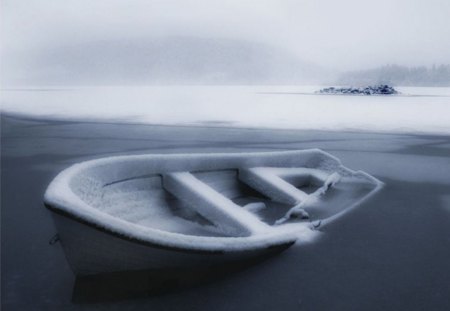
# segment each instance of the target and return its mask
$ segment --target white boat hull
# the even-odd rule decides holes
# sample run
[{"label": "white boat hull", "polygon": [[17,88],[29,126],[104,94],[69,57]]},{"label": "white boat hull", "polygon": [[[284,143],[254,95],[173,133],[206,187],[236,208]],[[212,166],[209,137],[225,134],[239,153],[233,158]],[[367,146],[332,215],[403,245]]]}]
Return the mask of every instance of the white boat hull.
[{"label": "white boat hull", "polygon": [[197,269],[238,263],[244,261],[249,261],[278,253],[290,247],[295,241],[262,248],[258,250],[246,250],[222,252],[218,251],[198,251],[177,249],[154,244],[150,244],[111,233],[74,219],[54,212],[53,217],[66,258],[73,272],[78,276],[101,274],[122,271],[153,270],[164,270]]}]

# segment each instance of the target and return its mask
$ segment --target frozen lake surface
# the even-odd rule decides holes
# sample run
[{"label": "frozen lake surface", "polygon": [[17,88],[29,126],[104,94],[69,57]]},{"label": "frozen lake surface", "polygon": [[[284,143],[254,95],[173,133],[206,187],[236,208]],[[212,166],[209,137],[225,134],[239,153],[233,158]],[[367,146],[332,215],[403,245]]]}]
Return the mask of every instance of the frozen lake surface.
[{"label": "frozen lake surface", "polygon": [[[445,135],[382,134],[335,131],[276,130],[144,125],[85,122],[38,120],[2,115],[1,193],[2,267],[2,310],[131,310],[140,309],[163,310],[262,310],[447,310],[450,305],[450,223],[450,137]],[[127,154],[201,152],[232,152],[320,148],[340,158],[347,167],[364,170],[387,184],[377,195],[326,229],[314,243],[292,247],[279,256],[237,273],[226,273],[226,277],[213,278],[196,286],[170,291],[163,295],[148,290],[150,280],[132,277],[100,283],[89,281],[76,284],[59,244],[48,246],[48,241],[56,232],[49,211],[42,206],[43,194],[48,184],[57,173],[71,164],[84,160],[112,155]]]},{"label": "frozen lake surface", "polygon": [[316,86],[155,86],[153,87],[105,87],[9,89],[2,92],[2,111],[12,113],[32,115],[36,117],[93,120],[155,124],[267,128],[341,130],[359,130],[385,132],[450,133],[450,88],[399,87],[400,95],[376,96],[317,95],[313,93],[323,87]]}]

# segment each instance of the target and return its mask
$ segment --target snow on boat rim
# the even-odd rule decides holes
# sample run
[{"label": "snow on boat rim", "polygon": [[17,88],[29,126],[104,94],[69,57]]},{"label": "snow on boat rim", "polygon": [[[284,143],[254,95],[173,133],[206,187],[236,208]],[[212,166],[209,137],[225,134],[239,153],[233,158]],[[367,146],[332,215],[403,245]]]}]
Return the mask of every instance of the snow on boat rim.
[{"label": "snow on boat rim", "polygon": [[138,242],[164,248],[164,247],[184,251],[219,252],[256,250],[279,245],[287,245],[299,241],[307,242],[313,240],[318,234],[308,223],[292,223],[274,227],[268,226],[266,230],[248,236],[224,237],[195,236],[162,230],[141,225],[113,216],[90,205],[74,192],[73,182],[81,175],[103,168],[104,177],[103,185],[108,182],[126,179],[126,176],[138,176],[144,172],[155,172],[162,169],[166,172],[189,171],[201,168],[211,170],[234,167],[253,167],[267,165],[286,167],[296,167],[300,166],[313,167],[317,166],[329,172],[338,171],[343,174],[362,174],[365,178],[379,187],[382,183],[371,176],[362,172],[356,172],[344,167],[338,159],[318,149],[309,150],[247,153],[181,154],[159,154],[116,156],[91,160],[75,164],[59,173],[55,179],[51,182],[44,195],[44,202],[49,209],[115,235]]}]

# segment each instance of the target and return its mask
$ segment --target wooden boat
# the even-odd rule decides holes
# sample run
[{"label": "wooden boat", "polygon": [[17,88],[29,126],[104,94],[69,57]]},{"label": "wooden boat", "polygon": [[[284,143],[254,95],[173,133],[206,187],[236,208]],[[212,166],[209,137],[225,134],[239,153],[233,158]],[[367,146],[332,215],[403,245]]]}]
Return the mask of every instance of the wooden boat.
[{"label": "wooden boat", "polygon": [[[312,241],[317,229],[336,219],[377,191],[383,183],[363,172],[355,172],[343,166],[338,159],[318,149],[311,150],[253,153],[199,154],[161,154],[121,156],[98,159],[76,164],[61,172],[50,184],[45,194],[45,205],[51,210],[67,260],[75,274],[80,276],[119,271],[184,268],[219,265],[254,258],[286,249],[297,241]],[[298,214],[293,205],[310,215],[308,219],[290,217]],[[334,185],[335,181],[329,176],[339,176],[339,182]]]}]

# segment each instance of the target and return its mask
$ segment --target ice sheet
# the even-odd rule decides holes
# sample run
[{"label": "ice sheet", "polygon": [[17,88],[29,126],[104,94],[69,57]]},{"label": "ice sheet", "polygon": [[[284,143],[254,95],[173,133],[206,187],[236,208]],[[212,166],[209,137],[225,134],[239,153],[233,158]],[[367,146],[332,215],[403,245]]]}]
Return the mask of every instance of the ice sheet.
[{"label": "ice sheet", "polygon": [[73,119],[81,119],[139,123],[241,127],[316,129],[334,130],[338,129],[371,131],[441,133],[450,133],[450,88],[398,88],[402,94],[390,96],[344,96],[316,95],[312,94],[322,86],[305,87],[293,86],[155,86],[151,87],[110,87],[51,89],[3,90],[1,111],[42,117]]}]

